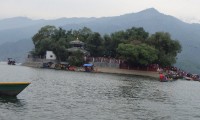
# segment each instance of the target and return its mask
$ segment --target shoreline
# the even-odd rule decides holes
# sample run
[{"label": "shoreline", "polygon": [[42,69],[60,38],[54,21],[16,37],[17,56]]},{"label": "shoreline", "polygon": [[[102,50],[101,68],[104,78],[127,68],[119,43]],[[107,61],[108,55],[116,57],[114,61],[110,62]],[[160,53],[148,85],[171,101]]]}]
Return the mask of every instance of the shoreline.
[{"label": "shoreline", "polygon": [[158,72],[148,71],[133,70],[124,69],[112,68],[106,68],[98,67],[98,68],[97,72],[104,73],[118,74],[131,75],[135,75],[139,76],[150,77],[154,78],[159,79],[159,75]]},{"label": "shoreline", "polygon": [[[114,74],[118,74],[131,75],[142,76],[146,77],[150,77],[154,78],[159,79],[159,75],[158,72],[150,71],[145,71],[135,70],[121,69],[117,68],[103,67],[96,67],[94,68],[96,73],[103,73]],[[41,66],[42,66],[41,62],[25,62],[27,63],[23,63],[22,66],[24,66],[36,68],[41,68]],[[44,68],[42,68],[42,69],[46,69]],[[78,69],[77,71],[79,71]]]}]

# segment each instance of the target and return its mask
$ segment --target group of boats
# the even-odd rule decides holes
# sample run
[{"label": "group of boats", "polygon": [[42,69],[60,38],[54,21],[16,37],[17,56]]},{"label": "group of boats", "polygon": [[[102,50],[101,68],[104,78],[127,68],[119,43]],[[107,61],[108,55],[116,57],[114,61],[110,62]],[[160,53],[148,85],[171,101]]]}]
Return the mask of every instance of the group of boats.
[{"label": "group of boats", "polygon": [[60,70],[75,71],[79,71],[90,72],[94,72],[95,71],[94,68],[94,64],[88,63],[89,64],[84,64],[80,67],[71,66],[69,63],[65,62],[56,63],[50,62],[46,62],[48,63],[43,63],[42,68],[46,68],[51,69]]},{"label": "group of boats", "polygon": [[178,79],[179,78],[174,76],[173,78],[173,76],[165,75],[162,73],[160,73],[159,76],[160,82],[165,82],[174,81]]},{"label": "group of boats", "polygon": [[183,75],[177,74],[176,72],[173,74],[167,74],[161,73],[159,74],[159,78],[161,82],[165,82],[174,81],[179,79],[193,81],[199,81],[200,83],[200,76],[197,74],[191,74],[189,73],[184,75],[182,74]]}]

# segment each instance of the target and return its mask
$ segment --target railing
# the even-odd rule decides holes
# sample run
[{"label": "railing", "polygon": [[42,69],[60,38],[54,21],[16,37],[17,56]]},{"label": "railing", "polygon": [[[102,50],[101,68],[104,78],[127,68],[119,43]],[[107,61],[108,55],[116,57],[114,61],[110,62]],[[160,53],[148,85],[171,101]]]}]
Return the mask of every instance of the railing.
[{"label": "railing", "polygon": [[119,63],[123,60],[112,58],[98,57],[88,57],[87,60],[89,60],[91,62],[99,62],[110,63],[121,64]]},{"label": "railing", "polygon": [[58,62],[56,60],[52,60],[40,58],[26,58],[26,62]]},{"label": "railing", "polygon": [[95,66],[102,67],[117,68],[119,68],[120,62],[123,60],[112,58],[98,57],[89,57],[84,59],[88,59],[86,60],[94,64]]}]

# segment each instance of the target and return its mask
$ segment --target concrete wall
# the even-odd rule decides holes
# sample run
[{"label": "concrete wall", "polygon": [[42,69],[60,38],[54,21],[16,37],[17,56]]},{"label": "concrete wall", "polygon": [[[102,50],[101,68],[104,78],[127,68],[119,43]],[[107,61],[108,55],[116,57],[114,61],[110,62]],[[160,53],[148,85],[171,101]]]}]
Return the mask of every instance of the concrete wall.
[{"label": "concrete wall", "polygon": [[52,52],[54,51],[46,51],[46,59],[49,60],[56,60],[56,55]]},{"label": "concrete wall", "polygon": [[38,68],[43,67],[43,63],[51,62],[56,63],[58,62],[55,60],[51,60],[36,58],[27,58],[26,61],[21,65],[32,67],[37,67]]}]

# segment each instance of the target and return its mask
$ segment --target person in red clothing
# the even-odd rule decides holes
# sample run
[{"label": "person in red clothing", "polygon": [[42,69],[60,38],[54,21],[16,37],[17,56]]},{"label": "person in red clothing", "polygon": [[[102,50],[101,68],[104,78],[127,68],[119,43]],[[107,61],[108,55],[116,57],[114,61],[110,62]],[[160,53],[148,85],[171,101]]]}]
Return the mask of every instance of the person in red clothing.
[{"label": "person in red clothing", "polygon": [[161,72],[160,75],[160,80],[164,80],[164,76]]}]

